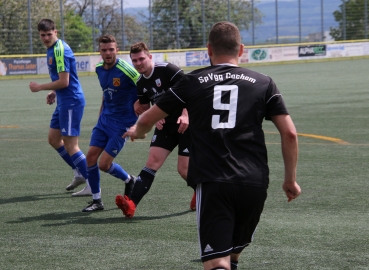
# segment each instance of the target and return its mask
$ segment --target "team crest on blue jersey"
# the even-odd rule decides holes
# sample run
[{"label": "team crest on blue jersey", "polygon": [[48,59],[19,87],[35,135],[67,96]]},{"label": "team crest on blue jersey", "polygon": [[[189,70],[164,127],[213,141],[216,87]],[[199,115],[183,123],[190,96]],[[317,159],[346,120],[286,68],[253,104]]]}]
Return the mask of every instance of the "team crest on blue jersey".
[{"label": "team crest on blue jersey", "polygon": [[151,142],[155,142],[157,134],[156,136],[155,134],[152,138]]},{"label": "team crest on blue jersey", "polygon": [[113,78],[113,85],[117,87],[120,86],[120,78]]},{"label": "team crest on blue jersey", "polygon": [[157,86],[160,87],[161,86],[161,82],[160,78],[156,80],[155,81]]},{"label": "team crest on blue jersey", "polygon": [[49,57],[49,62],[48,60],[49,65],[52,65],[53,59],[52,57]]}]

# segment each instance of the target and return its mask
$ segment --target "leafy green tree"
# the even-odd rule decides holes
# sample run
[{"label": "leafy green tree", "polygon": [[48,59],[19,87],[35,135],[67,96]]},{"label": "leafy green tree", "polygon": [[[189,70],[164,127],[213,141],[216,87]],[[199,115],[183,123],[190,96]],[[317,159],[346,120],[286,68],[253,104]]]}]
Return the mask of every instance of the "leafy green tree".
[{"label": "leafy green tree", "polygon": [[[195,48],[205,46],[204,42],[207,38],[207,34],[214,23],[219,21],[226,20],[230,17],[230,21],[236,24],[240,30],[249,30],[253,16],[255,25],[262,23],[262,14],[258,9],[254,8],[254,12],[252,12],[251,1],[247,0],[208,0],[204,1],[204,25],[203,18],[202,1],[186,0],[177,0],[178,8],[176,5],[176,0],[153,0],[152,14],[153,18],[152,24],[153,30],[153,43],[150,49],[170,49],[177,48],[177,43],[182,48]],[[178,10],[178,27],[176,21],[176,10]],[[228,3],[230,7],[228,12]]]},{"label": "leafy green tree", "polygon": [[86,26],[86,25],[83,21],[82,17],[72,11],[68,11],[64,19],[65,36],[65,40],[70,46],[74,52],[92,52],[92,31],[91,27]]},{"label": "leafy green tree", "polygon": [[[119,0],[106,0],[94,1],[94,21],[92,21],[92,4],[91,0],[68,0],[67,3],[78,15],[82,17],[85,23],[92,28],[93,25],[95,32],[95,42],[97,46],[97,40],[100,35],[106,34],[110,34],[115,36],[117,40],[119,49],[121,50],[129,50],[130,45],[138,41],[143,41],[147,42],[149,38],[148,35],[148,28],[144,23],[134,16],[127,14],[123,14],[124,22],[124,37],[123,34],[122,15]],[[123,45],[123,37],[124,39],[124,48]],[[96,51],[97,47],[93,50]]]},{"label": "leafy green tree", "polygon": [[[338,28],[330,27],[330,35],[337,41],[344,40],[344,31],[346,31],[346,40],[365,39],[365,31],[369,27],[365,25],[365,0],[345,0],[345,11],[343,3],[339,6],[339,10],[334,11],[333,16],[334,14],[335,19],[339,24]],[[369,14],[367,14],[367,15],[369,19]]]}]

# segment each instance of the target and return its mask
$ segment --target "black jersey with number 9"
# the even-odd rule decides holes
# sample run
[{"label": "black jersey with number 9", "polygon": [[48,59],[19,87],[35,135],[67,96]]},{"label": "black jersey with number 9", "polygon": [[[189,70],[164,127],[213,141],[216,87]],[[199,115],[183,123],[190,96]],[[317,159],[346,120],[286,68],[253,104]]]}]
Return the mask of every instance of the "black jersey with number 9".
[{"label": "black jersey with number 9", "polygon": [[182,106],[187,108],[189,115],[190,131],[192,139],[192,145],[189,164],[188,179],[188,185],[193,185],[204,182],[226,182],[267,188],[269,181],[269,171],[267,161],[267,153],[262,123],[264,119],[270,120],[271,116],[275,115],[288,114],[283,98],[272,79],[266,75],[233,65],[226,64],[213,66],[197,70],[187,74],[155,104],[168,114]]}]

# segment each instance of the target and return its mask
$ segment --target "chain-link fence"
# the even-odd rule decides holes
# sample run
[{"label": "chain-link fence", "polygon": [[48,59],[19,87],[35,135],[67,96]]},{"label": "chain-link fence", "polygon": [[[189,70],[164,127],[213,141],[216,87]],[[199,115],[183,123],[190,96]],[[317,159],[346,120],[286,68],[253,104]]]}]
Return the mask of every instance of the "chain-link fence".
[{"label": "chain-link fence", "polygon": [[152,50],[200,48],[206,46],[208,31],[215,22],[225,20],[235,23],[240,29],[244,45],[277,44],[366,39],[368,38],[368,0],[185,0],[149,0],[147,7],[139,8],[126,7],[123,0],[0,0],[0,55],[19,54],[33,54],[44,53],[45,49],[39,39],[37,29],[37,22],[43,18],[51,18],[58,24],[58,36],[67,41],[75,52],[92,52],[97,51],[97,38],[102,34],[110,33],[116,36],[121,50],[128,50],[130,45],[139,41],[145,41]]}]

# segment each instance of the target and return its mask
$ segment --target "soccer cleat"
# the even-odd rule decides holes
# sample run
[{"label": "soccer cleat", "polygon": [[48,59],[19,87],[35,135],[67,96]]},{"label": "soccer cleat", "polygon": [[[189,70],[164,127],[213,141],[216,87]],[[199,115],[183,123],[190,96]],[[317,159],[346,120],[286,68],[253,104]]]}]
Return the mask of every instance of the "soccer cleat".
[{"label": "soccer cleat", "polygon": [[125,188],[124,195],[130,197],[131,194],[134,187],[135,183],[137,179],[138,178],[132,175],[130,175],[131,179],[129,182],[125,184]]},{"label": "soccer cleat", "polygon": [[92,212],[100,210],[104,210],[104,206],[102,202],[100,201],[91,201],[89,205],[82,210],[82,212]]},{"label": "soccer cleat", "polygon": [[115,200],[116,204],[122,211],[125,217],[130,218],[132,218],[134,215],[136,208],[136,207],[133,201],[128,198],[129,197],[125,195],[123,196],[119,194],[119,195],[116,196]]},{"label": "soccer cleat", "polygon": [[196,192],[194,192],[193,196],[190,203],[190,208],[192,211],[196,211]]},{"label": "soccer cleat", "polygon": [[72,184],[69,184],[66,188],[67,191],[70,191],[81,185],[86,183],[86,181],[84,177],[80,176],[74,176],[74,178],[71,183]]},{"label": "soccer cleat", "polygon": [[87,186],[80,191],[73,193],[72,194],[73,197],[89,196],[92,196],[92,192],[90,186]]}]

